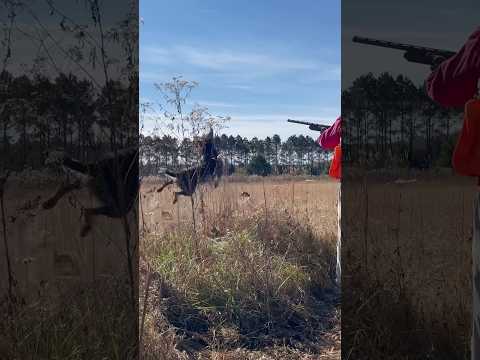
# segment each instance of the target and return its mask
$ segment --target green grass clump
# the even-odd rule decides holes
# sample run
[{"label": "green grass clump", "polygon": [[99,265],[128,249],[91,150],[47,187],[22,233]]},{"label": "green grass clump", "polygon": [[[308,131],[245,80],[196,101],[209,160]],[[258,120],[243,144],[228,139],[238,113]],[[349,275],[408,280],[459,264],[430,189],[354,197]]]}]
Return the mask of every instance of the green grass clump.
[{"label": "green grass clump", "polygon": [[324,288],[332,285],[328,275],[333,257],[332,242],[319,239],[309,230],[307,225],[300,225],[287,216],[278,215],[270,217],[269,224],[254,216],[242,229],[236,229],[221,238],[212,239],[189,232],[173,232],[158,236],[150,236],[144,240],[142,252],[155,273],[161,277],[161,303],[167,320],[183,334],[199,333],[217,342],[234,346],[240,345],[250,347],[314,339],[318,332],[324,330],[325,319],[324,314],[325,307],[316,296]]}]

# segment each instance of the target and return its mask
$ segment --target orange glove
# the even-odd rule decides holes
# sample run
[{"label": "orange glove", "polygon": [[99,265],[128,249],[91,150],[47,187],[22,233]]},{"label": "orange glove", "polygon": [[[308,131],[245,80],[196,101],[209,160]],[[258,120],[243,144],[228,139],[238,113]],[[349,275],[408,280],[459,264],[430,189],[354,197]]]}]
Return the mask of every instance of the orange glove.
[{"label": "orange glove", "polygon": [[329,172],[329,176],[334,178],[336,179],[340,179],[341,177],[341,146],[339,143],[334,149],[334,154],[333,159],[330,166]]}]

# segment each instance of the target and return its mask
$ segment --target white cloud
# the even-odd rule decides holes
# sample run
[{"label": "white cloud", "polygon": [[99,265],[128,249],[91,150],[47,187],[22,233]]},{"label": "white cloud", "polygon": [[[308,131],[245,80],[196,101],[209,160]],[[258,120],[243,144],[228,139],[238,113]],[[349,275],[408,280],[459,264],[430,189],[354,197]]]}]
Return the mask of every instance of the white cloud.
[{"label": "white cloud", "polygon": [[155,82],[161,82],[172,78],[172,76],[168,75],[165,73],[161,72],[147,71],[143,71],[140,69],[139,73],[140,78],[140,82],[150,83]]},{"label": "white cloud", "polygon": [[[222,48],[218,49],[206,49],[190,46],[182,46],[160,47],[147,45],[141,48],[140,55],[141,66],[140,71],[141,81],[150,82],[164,81],[166,77],[171,80],[171,76],[167,77],[163,74],[182,74],[186,78],[201,81],[206,78],[210,82],[231,89],[247,91],[256,90],[250,84],[260,79],[277,78],[283,75],[291,74],[295,77],[291,80],[300,84],[314,84],[324,81],[340,81],[340,64],[298,56],[292,55],[282,56],[281,52],[253,51],[240,51]],[[155,74],[157,68],[163,75]],[[188,77],[185,72],[191,73]]]},{"label": "white cloud", "polygon": [[335,66],[316,61],[308,60],[296,57],[290,57],[281,56],[259,52],[241,52],[228,49],[202,49],[190,46],[176,46],[168,47],[146,46],[141,49],[141,60],[144,64],[159,65],[171,65],[186,64],[210,70],[219,71],[243,71],[247,68],[269,72],[290,71],[317,71],[322,68]]},{"label": "white cloud", "polygon": [[209,51],[202,50],[191,47],[184,46],[177,49],[186,61],[192,65],[209,68],[215,70],[222,70],[227,69],[233,66],[249,66],[258,68],[262,68],[282,70],[311,70],[317,68],[316,64],[312,62],[299,59],[290,59],[284,58],[280,59],[269,55],[259,53],[239,52],[234,52],[229,50]]},{"label": "white cloud", "polygon": [[159,65],[170,64],[171,62],[171,53],[168,49],[159,47],[155,47],[147,46],[144,48],[140,46],[139,52],[144,54],[140,56],[140,61],[143,62]]},{"label": "white cloud", "polygon": [[253,86],[247,85],[233,84],[229,84],[231,85],[226,85],[225,87],[233,89],[241,90],[245,90],[245,91],[253,89]]},{"label": "white cloud", "polygon": [[188,103],[193,104],[197,103],[202,106],[211,107],[231,108],[237,108],[241,106],[244,106],[244,104],[241,105],[232,103],[222,102],[215,101],[201,100],[197,100],[199,101],[193,101]]},{"label": "white cloud", "polygon": [[315,84],[324,81],[340,81],[341,77],[341,65],[326,65],[316,71],[315,72],[299,78],[299,82],[303,84]]}]

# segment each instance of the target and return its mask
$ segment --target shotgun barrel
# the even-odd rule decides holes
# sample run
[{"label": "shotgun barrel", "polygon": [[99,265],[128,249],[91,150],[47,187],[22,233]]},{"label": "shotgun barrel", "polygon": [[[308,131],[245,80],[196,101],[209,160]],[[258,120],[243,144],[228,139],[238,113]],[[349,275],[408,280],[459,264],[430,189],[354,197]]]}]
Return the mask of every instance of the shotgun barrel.
[{"label": "shotgun barrel", "polygon": [[449,50],[447,50],[420,46],[376,39],[364,37],[354,36],[352,40],[353,42],[363,44],[399,50],[405,51],[404,57],[407,61],[426,65],[435,66],[456,54],[457,53]]},{"label": "shotgun barrel", "polygon": [[313,123],[296,120],[288,119],[287,122],[300,124],[309,126],[309,128],[310,130],[319,131],[321,132],[330,127],[326,125]]}]

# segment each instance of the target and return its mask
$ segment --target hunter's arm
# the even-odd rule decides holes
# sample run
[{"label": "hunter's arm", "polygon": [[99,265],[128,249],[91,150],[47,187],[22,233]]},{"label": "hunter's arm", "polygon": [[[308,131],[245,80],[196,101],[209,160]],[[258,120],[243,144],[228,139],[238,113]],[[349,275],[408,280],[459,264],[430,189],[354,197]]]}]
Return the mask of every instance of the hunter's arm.
[{"label": "hunter's arm", "polygon": [[341,117],[338,117],[334,124],[320,134],[319,139],[318,137],[317,142],[323,149],[333,149],[340,143],[341,131]]},{"label": "hunter's arm", "polygon": [[426,83],[428,95],[435,101],[446,107],[461,107],[474,96],[477,90],[477,82],[480,76],[480,27],[472,34],[471,34],[467,41],[456,55],[442,62],[429,76]]}]

